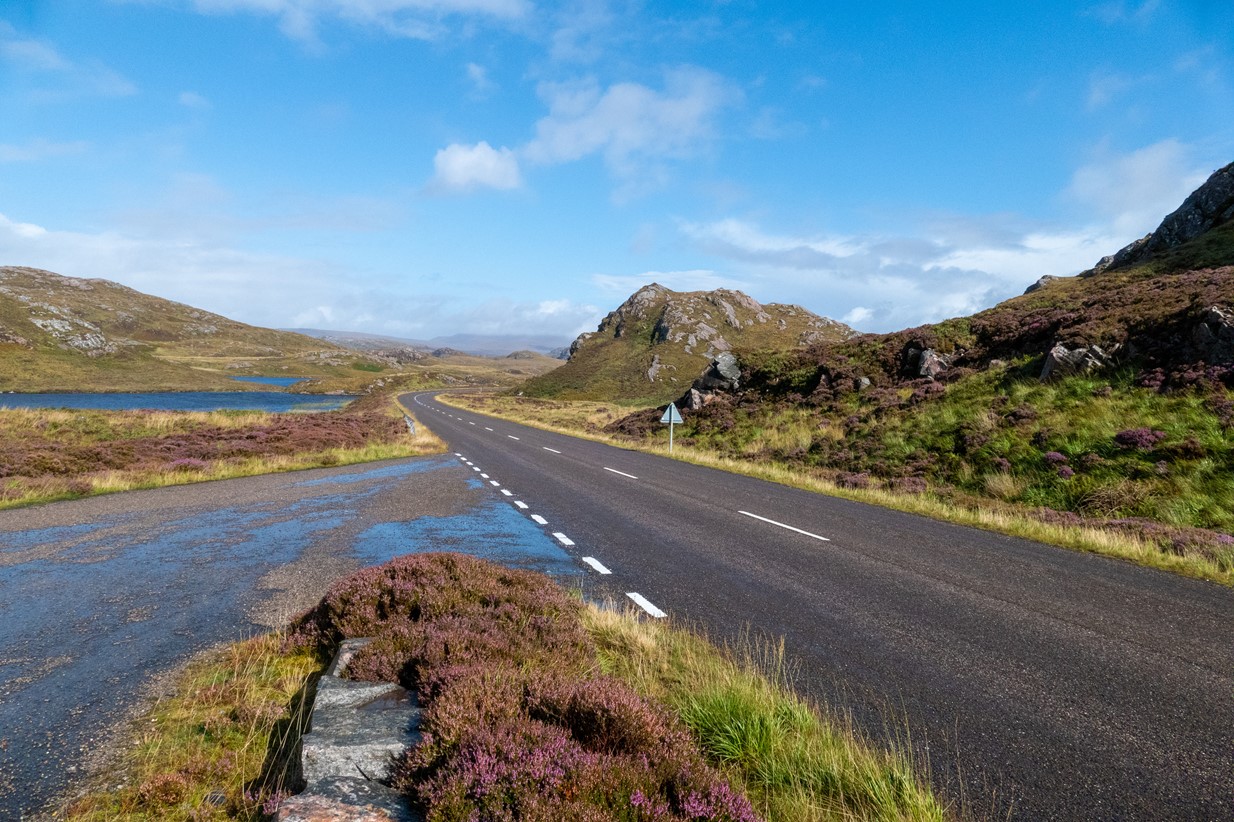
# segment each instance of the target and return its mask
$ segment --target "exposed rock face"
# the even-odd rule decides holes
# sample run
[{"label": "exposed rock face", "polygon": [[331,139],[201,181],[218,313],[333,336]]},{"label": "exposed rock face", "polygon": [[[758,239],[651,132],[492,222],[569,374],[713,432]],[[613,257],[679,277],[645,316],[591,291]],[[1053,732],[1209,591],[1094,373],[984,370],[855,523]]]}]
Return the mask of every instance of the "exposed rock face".
[{"label": "exposed rock face", "polygon": [[1057,344],[1048,352],[1040,377],[1043,382],[1057,376],[1064,376],[1090,373],[1113,364],[1112,353],[1107,353],[1097,345],[1082,346],[1071,349],[1062,344]]},{"label": "exposed rock face", "polygon": [[1035,282],[1024,291],[1024,294],[1028,294],[1039,290],[1049,284],[1049,283],[1058,279],[1058,277],[1053,275],[1044,275]]},{"label": "exposed rock face", "polygon": [[1155,231],[1121,249],[1115,254],[1101,259],[1094,268],[1081,276],[1090,276],[1141,262],[1156,254],[1187,242],[1214,228],[1234,219],[1234,162],[1213,173],[1207,181],[1187,198],[1179,208],[1167,216]]},{"label": "exposed rock face", "polygon": [[1214,305],[1207,309],[1192,330],[1192,341],[1204,359],[1210,362],[1227,362],[1234,358],[1234,311],[1224,307]]},{"label": "exposed rock face", "polygon": [[914,378],[920,378],[935,379],[950,367],[950,359],[929,348],[924,349],[908,347],[903,354],[904,370],[907,375]]},{"label": "exposed rock face", "polygon": [[698,409],[715,400],[718,395],[735,392],[741,386],[741,370],[736,356],[728,352],[720,354],[694,382],[691,387],[677,402],[678,406],[687,409]]}]

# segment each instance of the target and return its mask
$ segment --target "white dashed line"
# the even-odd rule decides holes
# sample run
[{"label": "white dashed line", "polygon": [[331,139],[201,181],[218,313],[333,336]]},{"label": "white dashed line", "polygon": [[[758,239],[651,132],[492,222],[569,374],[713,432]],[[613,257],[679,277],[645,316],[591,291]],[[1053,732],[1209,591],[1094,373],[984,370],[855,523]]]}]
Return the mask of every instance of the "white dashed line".
[{"label": "white dashed line", "polygon": [[477,466],[472,466],[472,470],[476,472],[479,472],[481,469]]},{"label": "white dashed line", "polygon": [[582,561],[590,566],[601,575],[607,575],[611,574],[611,571],[596,559],[592,557],[583,557]]},{"label": "white dashed line", "polygon": [[739,511],[740,514],[807,536],[822,541],[831,541],[827,538],[765,517],[744,511]]},{"label": "white dashed line", "polygon": [[491,432],[492,432],[495,430],[491,428],[486,426],[485,425],[485,430]]},{"label": "white dashed line", "polygon": [[469,421],[469,424],[473,426],[477,424],[473,421]]},{"label": "white dashed line", "polygon": [[500,485],[499,481],[494,480],[490,480],[490,484],[494,487],[499,487]]},{"label": "white dashed line", "polygon": [[506,496],[513,496],[513,493],[507,489],[501,489],[501,493]]},{"label": "white dashed line", "polygon": [[490,479],[489,475],[485,473],[481,473],[481,478],[484,479]]},{"label": "white dashed line", "polygon": [[526,510],[529,506],[525,502],[521,501],[514,501],[514,505],[518,507],[521,510]]},{"label": "white dashed line", "polygon": [[463,458],[462,457],[462,455],[460,453],[456,452],[453,454],[457,457]]},{"label": "white dashed line", "polygon": [[543,516],[537,515],[531,515],[531,519],[541,525],[547,525],[547,520],[542,517]]},{"label": "white dashed line", "polygon": [[604,470],[632,479],[637,480],[639,477],[608,467],[604,467]]},{"label": "white dashed line", "polygon": [[512,435],[507,435],[510,439],[518,441],[520,438],[516,436]]},{"label": "white dashed line", "polygon": [[563,453],[559,451],[548,447],[543,447],[543,451],[544,450],[557,454]]},{"label": "white dashed line", "polygon": [[635,592],[630,592],[626,595],[651,616],[657,618],[663,618],[668,615],[658,608],[640,594]]},{"label": "white dashed line", "polygon": [[573,546],[576,544],[564,534],[560,532],[554,532],[553,535],[562,545],[568,547]]}]

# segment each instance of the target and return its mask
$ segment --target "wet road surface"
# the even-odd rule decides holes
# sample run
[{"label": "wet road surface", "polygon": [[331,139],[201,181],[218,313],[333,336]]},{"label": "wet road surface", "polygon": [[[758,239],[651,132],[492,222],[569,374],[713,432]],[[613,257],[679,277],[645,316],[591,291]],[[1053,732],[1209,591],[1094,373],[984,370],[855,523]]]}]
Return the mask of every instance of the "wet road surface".
[{"label": "wet road surface", "polygon": [[151,678],[206,647],[251,636],[279,624],[316,602],[329,584],[349,571],[406,553],[430,550],[462,550],[509,565],[546,572],[571,584],[583,571],[547,533],[510,506],[454,458],[429,457],[141,491],[0,512],[0,819],[19,819],[38,810],[66,789],[111,725],[132,707]]}]

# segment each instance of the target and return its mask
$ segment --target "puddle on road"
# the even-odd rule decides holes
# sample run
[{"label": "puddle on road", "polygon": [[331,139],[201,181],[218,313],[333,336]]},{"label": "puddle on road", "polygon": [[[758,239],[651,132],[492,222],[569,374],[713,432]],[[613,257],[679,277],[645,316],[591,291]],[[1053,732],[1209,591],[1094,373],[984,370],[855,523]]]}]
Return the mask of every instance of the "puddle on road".
[{"label": "puddle on road", "polygon": [[283,593],[270,580],[299,578],[298,596],[317,598],[325,584],[353,567],[380,563],[400,554],[437,550],[458,550],[515,567],[547,572],[566,584],[582,572],[544,532],[461,470],[453,459],[428,458],[305,480],[268,481],[269,496],[219,509],[205,508],[210,496],[195,485],[160,492],[182,494],[186,507],[124,510],[123,497],[117,499],[118,513],[89,523],[44,528],[6,529],[4,512],[0,512],[0,667],[0,727],[8,745],[0,750],[0,770],[13,780],[0,780],[0,818],[17,818],[34,810],[66,786],[68,769],[133,698],[147,678],[206,646],[263,632],[255,617],[262,603],[275,603]]}]

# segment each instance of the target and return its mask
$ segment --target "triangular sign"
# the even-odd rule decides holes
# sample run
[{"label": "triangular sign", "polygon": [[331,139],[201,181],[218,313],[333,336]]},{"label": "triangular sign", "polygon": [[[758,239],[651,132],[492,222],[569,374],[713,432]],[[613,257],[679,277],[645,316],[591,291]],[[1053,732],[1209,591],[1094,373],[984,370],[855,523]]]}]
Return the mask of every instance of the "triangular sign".
[{"label": "triangular sign", "polygon": [[674,403],[670,403],[659,422],[666,424],[681,424],[683,420],[679,411]]}]

